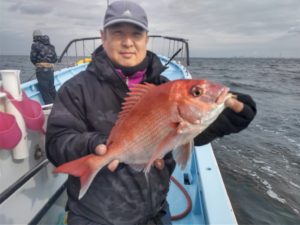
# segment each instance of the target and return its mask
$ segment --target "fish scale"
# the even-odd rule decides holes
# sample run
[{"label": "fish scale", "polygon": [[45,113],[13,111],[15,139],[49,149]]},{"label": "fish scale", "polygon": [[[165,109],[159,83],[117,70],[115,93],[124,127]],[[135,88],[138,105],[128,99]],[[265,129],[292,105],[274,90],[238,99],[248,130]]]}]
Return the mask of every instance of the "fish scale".
[{"label": "fish scale", "polygon": [[[165,123],[168,118],[164,115],[167,115],[159,110],[156,110],[148,120],[143,121],[143,129],[139,131],[134,139],[136,141],[130,141],[123,144],[127,147],[124,149],[124,153],[127,152],[126,156],[128,153],[130,157],[123,158],[124,162],[130,164],[143,164],[147,163],[147,159],[152,156],[152,152],[148,152],[148,155],[147,153],[147,149],[148,149],[157,142],[157,140],[161,139],[163,134],[168,132],[169,128],[159,125]],[[142,157],[134,157],[134,152],[138,152],[139,156],[141,151],[145,151],[145,157],[141,158]],[[157,121],[157,123],[153,123],[150,121]],[[145,126],[147,130],[147,132],[145,132],[145,131]]]}]

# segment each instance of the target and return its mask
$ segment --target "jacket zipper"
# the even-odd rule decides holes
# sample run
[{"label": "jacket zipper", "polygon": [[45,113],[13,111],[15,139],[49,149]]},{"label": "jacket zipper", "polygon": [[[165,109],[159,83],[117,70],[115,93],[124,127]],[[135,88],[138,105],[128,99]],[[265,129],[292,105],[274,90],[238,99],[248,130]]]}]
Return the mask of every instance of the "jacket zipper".
[{"label": "jacket zipper", "polygon": [[124,79],[122,79],[115,69],[113,65],[110,63],[109,64],[111,67],[115,76],[118,76],[116,77],[120,80],[124,87],[126,92],[130,91],[129,90],[127,82],[129,82],[127,80],[127,76],[124,82]]}]

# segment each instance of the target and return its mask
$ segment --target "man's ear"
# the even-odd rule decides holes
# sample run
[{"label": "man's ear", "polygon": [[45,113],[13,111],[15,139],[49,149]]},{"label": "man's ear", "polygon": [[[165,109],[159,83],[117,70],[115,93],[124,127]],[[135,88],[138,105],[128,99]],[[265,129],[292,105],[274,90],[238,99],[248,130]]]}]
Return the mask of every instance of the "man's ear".
[{"label": "man's ear", "polygon": [[149,36],[147,32],[146,34],[147,36],[146,41],[146,45],[147,45],[149,41]]},{"label": "man's ear", "polygon": [[105,35],[105,31],[104,30],[100,30],[100,36],[103,42],[104,39],[105,41],[106,36]]}]

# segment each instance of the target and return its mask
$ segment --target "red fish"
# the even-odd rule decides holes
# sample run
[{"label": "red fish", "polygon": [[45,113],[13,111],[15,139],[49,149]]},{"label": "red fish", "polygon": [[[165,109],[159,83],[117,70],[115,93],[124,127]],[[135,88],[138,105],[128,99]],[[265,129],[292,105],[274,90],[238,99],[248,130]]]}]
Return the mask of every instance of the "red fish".
[{"label": "red fish", "polygon": [[81,187],[79,199],[85,194],[97,173],[106,165],[116,159],[131,166],[148,172],[155,160],[163,158],[165,154],[175,149],[176,154],[174,154],[176,162],[184,167],[189,159],[193,138],[209,126],[218,116],[224,109],[224,101],[230,96],[228,87],[205,80],[177,80],[157,86],[150,84],[139,84],[132,88],[125,100],[117,121],[111,132],[107,142],[107,153],[102,156],[91,154],[76,160],[68,162],[56,168],[54,172],[59,173],[65,173],[80,177]]}]

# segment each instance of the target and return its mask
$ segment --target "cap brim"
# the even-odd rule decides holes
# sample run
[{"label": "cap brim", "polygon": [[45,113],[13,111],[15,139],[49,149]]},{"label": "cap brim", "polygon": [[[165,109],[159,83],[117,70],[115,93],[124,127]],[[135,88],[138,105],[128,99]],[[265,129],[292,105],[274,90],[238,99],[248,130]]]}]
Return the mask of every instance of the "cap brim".
[{"label": "cap brim", "polygon": [[147,31],[148,31],[148,29],[144,24],[134,20],[130,19],[126,19],[122,18],[123,19],[115,19],[111,21],[110,21],[103,26],[103,28],[107,28],[109,26],[119,23],[130,23],[138,26]]}]

